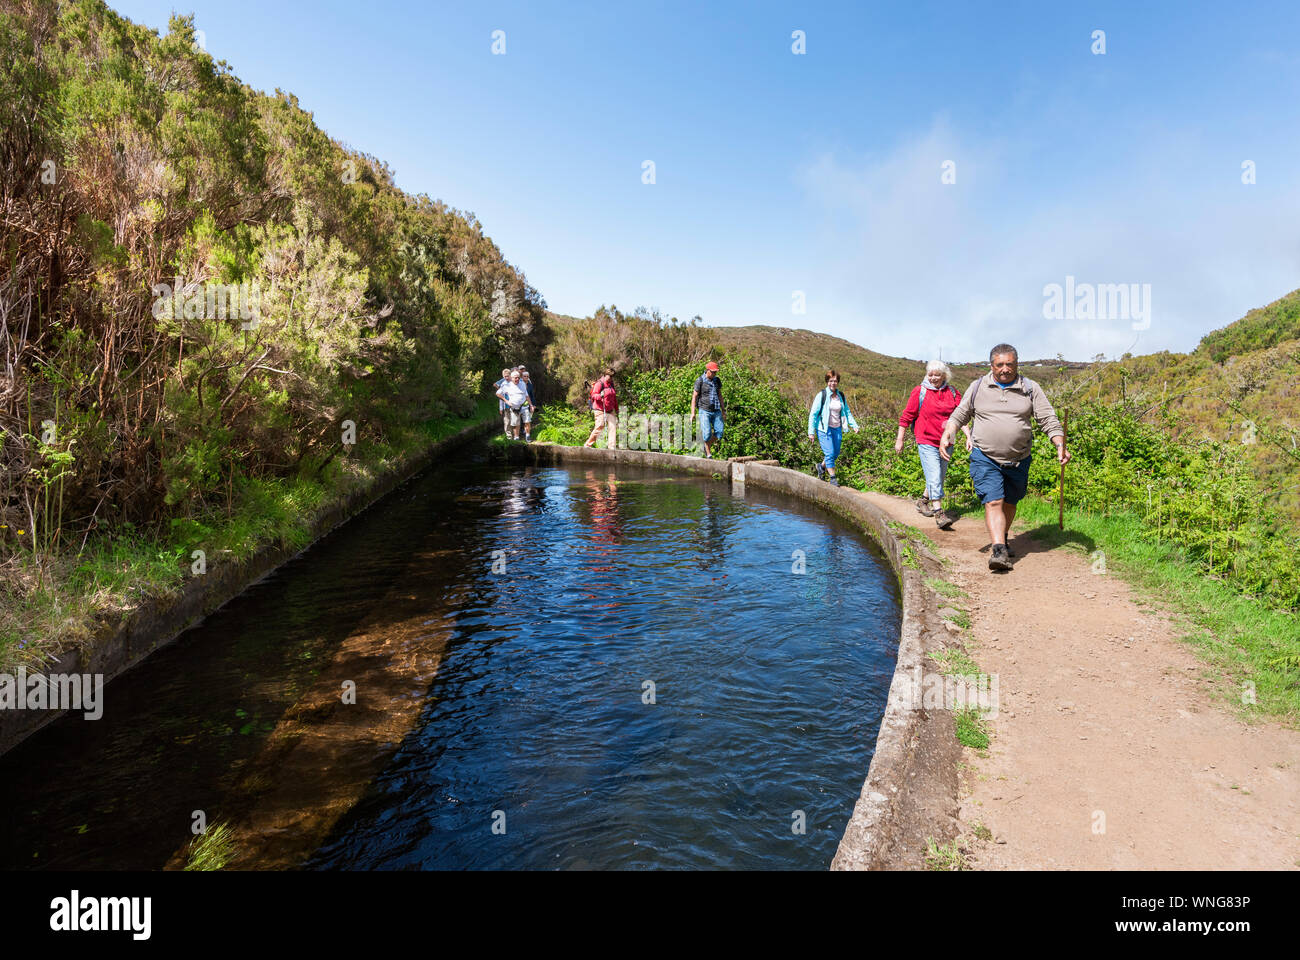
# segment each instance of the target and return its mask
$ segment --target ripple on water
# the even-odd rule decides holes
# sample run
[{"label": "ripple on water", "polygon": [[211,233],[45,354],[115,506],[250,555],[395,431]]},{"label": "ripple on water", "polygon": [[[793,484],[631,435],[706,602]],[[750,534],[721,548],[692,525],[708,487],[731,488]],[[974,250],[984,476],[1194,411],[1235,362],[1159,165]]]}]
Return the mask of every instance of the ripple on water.
[{"label": "ripple on water", "polygon": [[[893,576],[861,536],[839,523],[772,497],[733,498],[724,486],[686,480],[651,484],[624,477],[615,487],[574,474],[564,487],[554,481],[560,470],[542,470],[529,480],[544,492],[546,509],[481,516],[471,538],[484,550],[507,549],[509,575],[493,579],[456,612],[452,647],[431,688],[429,707],[390,764],[308,865],[320,868],[682,868],[695,867],[823,868],[828,865],[863,782],[892,674],[899,624]],[[527,503],[515,476],[498,495]],[[805,553],[807,573],[790,572],[795,549]],[[494,810],[505,813],[506,834],[492,834]],[[803,810],[807,834],[792,832],[792,815]],[[646,681],[654,682],[654,704],[643,703]]]},{"label": "ripple on water", "polygon": [[[556,469],[514,469],[462,458],[441,464],[350,522],[106,688],[103,719],[62,718],[0,760],[0,866],[7,868],[158,869],[185,852],[195,807],[237,828],[249,868],[303,863],[320,868],[823,868],[829,864],[869,765],[897,650],[899,615],[894,576],[858,533],[804,504],[756,489],[735,497],[727,484],[692,478]],[[337,669],[378,671],[358,688],[390,678],[386,704],[343,715],[337,708]],[[322,752],[283,750],[286,730]],[[496,550],[505,550],[508,574],[489,574]],[[790,572],[795,550],[806,554],[807,573]],[[806,835],[791,832],[793,812],[807,816]],[[505,813],[506,834],[490,832],[497,810]],[[367,718],[353,734],[339,716]],[[647,681],[654,684],[655,704],[643,703]]]}]

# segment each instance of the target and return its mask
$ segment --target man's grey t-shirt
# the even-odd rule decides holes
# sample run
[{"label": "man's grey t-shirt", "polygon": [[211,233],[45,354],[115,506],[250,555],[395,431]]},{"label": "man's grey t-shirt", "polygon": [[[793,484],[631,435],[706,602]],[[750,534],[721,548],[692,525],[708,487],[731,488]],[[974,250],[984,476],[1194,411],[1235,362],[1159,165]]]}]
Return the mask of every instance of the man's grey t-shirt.
[{"label": "man's grey t-shirt", "polygon": [[705,375],[701,375],[697,380],[693,390],[699,394],[698,409],[712,411],[721,410],[721,379],[716,375],[711,379]]}]

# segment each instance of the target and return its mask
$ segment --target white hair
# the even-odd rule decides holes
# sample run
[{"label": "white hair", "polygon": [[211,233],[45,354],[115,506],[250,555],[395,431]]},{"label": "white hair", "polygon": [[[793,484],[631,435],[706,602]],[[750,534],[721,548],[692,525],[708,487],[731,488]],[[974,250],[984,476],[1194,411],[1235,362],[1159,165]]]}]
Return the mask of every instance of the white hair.
[{"label": "white hair", "polygon": [[926,376],[936,370],[942,371],[944,378],[945,384],[951,379],[952,371],[948,364],[940,360],[931,360],[926,365]]}]

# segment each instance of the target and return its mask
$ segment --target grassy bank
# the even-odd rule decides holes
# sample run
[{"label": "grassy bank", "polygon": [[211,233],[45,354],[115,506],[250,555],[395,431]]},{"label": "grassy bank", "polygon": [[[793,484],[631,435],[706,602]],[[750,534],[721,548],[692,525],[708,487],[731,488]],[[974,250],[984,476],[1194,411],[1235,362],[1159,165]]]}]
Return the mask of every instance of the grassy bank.
[{"label": "grassy bank", "polygon": [[496,398],[484,398],[471,416],[438,418],[416,425],[384,442],[361,442],[319,471],[286,478],[249,479],[228,491],[223,510],[171,523],[170,529],[136,530],[128,524],[116,536],[92,537],[80,548],[45,556],[39,563],[30,551],[14,551],[0,570],[0,672],[9,672],[21,665],[40,667],[67,645],[88,641],[102,623],[122,619],[144,599],[178,590],[193,574],[194,552],[202,550],[207,566],[246,559],[267,543],[303,548],[311,541],[312,522],[324,505],[364,488],[403,461],[463,428],[496,416]]}]

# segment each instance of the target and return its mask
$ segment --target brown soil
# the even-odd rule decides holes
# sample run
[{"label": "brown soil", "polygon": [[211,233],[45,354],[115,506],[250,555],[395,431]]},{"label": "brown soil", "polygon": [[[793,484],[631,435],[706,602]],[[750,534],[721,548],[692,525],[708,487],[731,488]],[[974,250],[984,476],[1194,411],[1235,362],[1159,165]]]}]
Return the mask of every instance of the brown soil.
[{"label": "brown soil", "polygon": [[[966,645],[983,672],[999,676],[999,713],[990,723],[991,745],[982,755],[967,748],[959,813],[964,832],[960,844],[979,869],[1189,869],[1294,868],[1300,864],[1300,733],[1268,722],[1245,723],[1234,717],[1221,692],[1230,681],[1199,660],[1170,616],[1139,605],[1140,595],[1114,575],[1095,575],[1086,557],[1012,533],[1015,569],[1000,574],[988,570],[988,536],[980,513],[966,514],[946,533],[917,513],[912,501],[870,493],[864,495],[895,519],[927,533],[951,564],[948,577],[970,595],[954,604],[970,611],[972,639]],[[977,822],[991,830],[991,841],[974,837]]]}]

